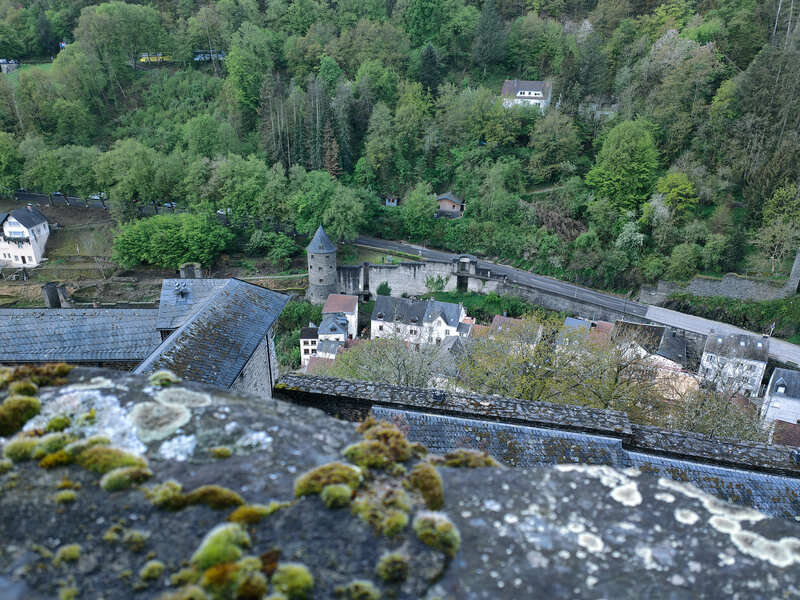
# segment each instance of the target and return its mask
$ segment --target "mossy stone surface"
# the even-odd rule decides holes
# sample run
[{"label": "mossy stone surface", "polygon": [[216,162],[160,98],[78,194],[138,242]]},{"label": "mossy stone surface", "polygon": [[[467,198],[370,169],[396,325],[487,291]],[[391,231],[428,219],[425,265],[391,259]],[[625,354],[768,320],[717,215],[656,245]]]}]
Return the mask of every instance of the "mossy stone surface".
[{"label": "mossy stone surface", "polygon": [[5,437],[13,435],[20,431],[25,424],[32,418],[39,414],[41,408],[41,404],[38,398],[29,396],[17,395],[13,395],[6,398],[0,406],[0,435]]},{"label": "mossy stone surface", "polygon": [[299,476],[295,481],[295,496],[299,497],[311,494],[319,494],[325,486],[333,484],[345,484],[354,490],[358,488],[362,479],[362,474],[360,469],[355,466],[339,462],[332,462],[313,469]]},{"label": "mossy stone surface", "polygon": [[229,523],[219,525],[209,532],[203,540],[191,559],[192,564],[196,565],[199,569],[205,570],[217,564],[234,562],[243,556],[243,549],[250,546],[250,538],[246,531],[237,523]]},{"label": "mossy stone surface", "polygon": [[158,560],[149,560],[141,569],[139,572],[140,579],[146,581],[157,579],[163,575],[166,569],[166,567],[164,563]]},{"label": "mossy stone surface", "polygon": [[408,556],[400,552],[389,552],[382,555],[376,567],[376,573],[380,579],[390,583],[396,583],[404,581],[408,576],[409,564],[410,560]]},{"label": "mossy stone surface", "polygon": [[134,485],[142,483],[151,478],[154,474],[146,467],[133,466],[135,467],[121,467],[108,472],[100,479],[100,486],[106,491],[110,492],[124,490]]},{"label": "mossy stone surface", "polygon": [[411,486],[420,492],[428,508],[436,510],[440,509],[444,504],[444,496],[443,483],[440,475],[434,466],[426,462],[419,462],[412,470],[408,476],[408,480]]},{"label": "mossy stone surface", "polygon": [[55,554],[52,562],[57,566],[66,562],[75,562],[79,560],[81,556],[82,548],[80,544],[69,544],[60,547]]},{"label": "mossy stone surface", "polygon": [[39,462],[39,466],[43,468],[48,469],[64,466],[71,464],[75,461],[75,458],[64,450],[61,449],[57,451],[46,455]]},{"label": "mossy stone surface", "polygon": [[348,506],[350,503],[353,491],[348,485],[342,484],[332,484],[324,487],[320,495],[322,500],[326,507],[331,508],[342,508]]},{"label": "mossy stone surface", "polygon": [[413,523],[413,529],[419,539],[424,543],[442,552],[450,558],[454,557],[460,546],[461,541],[459,532],[457,528],[447,516],[441,513],[429,512],[423,512],[416,516]]},{"label": "mossy stone surface", "polygon": [[78,455],[77,459],[77,463],[88,470],[103,474],[118,468],[125,467],[138,467],[143,468],[147,467],[146,461],[142,458],[120,449],[103,446],[99,445],[95,445],[85,450]]},{"label": "mossy stone surface", "polygon": [[338,595],[347,600],[380,600],[382,595],[380,591],[373,582],[366,580],[355,580],[337,589]]},{"label": "mossy stone surface", "polygon": [[32,459],[34,450],[38,442],[36,438],[17,436],[5,443],[3,452],[5,457],[15,462],[19,462]]},{"label": "mossy stone surface", "polygon": [[49,432],[60,432],[68,428],[71,424],[71,420],[68,416],[64,415],[57,415],[49,420],[45,429]]},{"label": "mossy stone surface", "polygon": [[57,503],[62,504],[74,503],[77,499],[77,493],[72,490],[65,490],[59,492],[54,495],[54,499]]}]

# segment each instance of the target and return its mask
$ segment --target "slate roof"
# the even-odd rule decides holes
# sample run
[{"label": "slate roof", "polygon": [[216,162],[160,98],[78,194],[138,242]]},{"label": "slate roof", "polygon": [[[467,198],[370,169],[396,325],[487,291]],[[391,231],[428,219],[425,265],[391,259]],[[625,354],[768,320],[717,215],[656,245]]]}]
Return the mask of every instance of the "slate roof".
[{"label": "slate roof", "polygon": [[318,339],[318,329],[310,327],[301,327],[299,338],[302,339]]},{"label": "slate roof", "polygon": [[781,397],[795,398],[800,399],[800,371],[781,368],[776,368],[771,376],[768,388],[768,393],[771,397],[776,394],[778,385],[782,385],[786,388]]},{"label": "slate roof", "polygon": [[348,330],[348,325],[346,316],[342,313],[329,313],[324,315],[321,323],[318,329],[318,335],[347,334]]},{"label": "slate roof", "polygon": [[673,361],[682,365],[686,364],[688,360],[688,354],[687,352],[688,346],[686,338],[682,335],[678,335],[675,329],[667,328],[656,353],[658,355]]},{"label": "slate roof", "polygon": [[163,279],[158,314],[157,329],[177,329],[207,301],[227,283],[228,279]]},{"label": "slate roof", "polygon": [[505,80],[501,93],[502,96],[516,96],[519,91],[538,91],[543,93],[542,99],[546,99],[550,97],[551,87],[552,87],[551,82],[547,81],[525,80],[513,80]]},{"label": "slate roof", "polygon": [[323,254],[336,252],[337,249],[325,232],[322,226],[319,226],[311,242],[307,248],[307,252],[317,254]]},{"label": "slate roof", "polygon": [[28,229],[48,221],[45,215],[35,208],[31,206],[32,207],[21,208],[13,210],[9,213],[0,213],[0,226],[5,221],[8,216],[12,216],[18,222]]},{"label": "slate roof", "polygon": [[464,204],[464,200],[457,196],[453,192],[450,191],[437,195],[437,201],[442,200],[447,200],[451,202],[460,206]]},{"label": "slate roof", "polygon": [[330,294],[327,298],[322,310],[322,314],[329,313],[354,313],[357,311],[358,297],[349,295],[337,294]]},{"label": "slate roof", "polygon": [[139,362],[162,342],[156,327],[157,309],[0,309],[0,362],[72,362],[76,363],[97,362]]},{"label": "slate roof", "polygon": [[727,335],[723,333],[715,333],[712,329],[707,338],[703,353],[710,353],[724,357],[767,362],[769,342],[768,338],[754,335],[732,333]]},{"label": "slate roof", "polygon": [[554,429],[515,425],[438,415],[373,406],[372,411],[376,417],[398,424],[407,434],[408,440],[424,443],[431,453],[442,454],[460,447],[484,450],[503,463],[518,467],[572,463],[606,465],[621,468],[633,467],[665,477],[688,482],[713,495],[740,504],[748,505],[768,514],[792,519],[800,513],[800,479],[714,465],[641,452],[628,451],[623,447],[621,439],[608,436]]},{"label": "slate roof", "polygon": [[335,354],[345,346],[344,342],[336,340],[321,340],[317,346],[317,354]]},{"label": "slate roof", "polygon": [[257,347],[279,316],[290,297],[237,279],[228,279],[223,286],[200,309],[196,311],[137,367],[134,373],[147,373],[160,369],[169,369],[183,378],[227,389],[231,386]]},{"label": "slate roof", "polygon": [[461,314],[461,307],[457,304],[430,300],[416,301],[408,299],[377,295],[374,308],[371,316],[371,320],[390,321],[395,321],[406,324],[431,323],[441,316],[447,325],[451,327],[457,327],[459,323]]},{"label": "slate roof", "polygon": [[636,323],[621,320],[617,320],[615,323],[612,336],[614,340],[635,341],[649,354],[656,354],[661,344],[665,330],[664,326],[659,326]]}]

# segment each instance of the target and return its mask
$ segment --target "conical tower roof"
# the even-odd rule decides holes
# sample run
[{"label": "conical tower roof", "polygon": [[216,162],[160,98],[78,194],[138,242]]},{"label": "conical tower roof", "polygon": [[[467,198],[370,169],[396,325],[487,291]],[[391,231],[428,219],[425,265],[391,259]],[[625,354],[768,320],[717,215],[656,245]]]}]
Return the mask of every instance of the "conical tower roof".
[{"label": "conical tower roof", "polygon": [[337,249],[325,232],[321,225],[317,230],[310,244],[308,245],[307,250],[309,253],[318,254],[335,253]]}]

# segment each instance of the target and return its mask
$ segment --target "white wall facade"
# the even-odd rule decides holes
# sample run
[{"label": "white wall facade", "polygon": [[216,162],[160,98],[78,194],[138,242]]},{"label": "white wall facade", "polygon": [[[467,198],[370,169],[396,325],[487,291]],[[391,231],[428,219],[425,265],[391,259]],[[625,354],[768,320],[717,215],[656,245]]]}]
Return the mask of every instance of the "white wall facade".
[{"label": "white wall facade", "polygon": [[301,366],[305,367],[308,363],[311,357],[317,355],[317,345],[318,341],[317,338],[302,338],[299,340],[300,348]]},{"label": "white wall facade", "polygon": [[[371,338],[392,337],[397,337],[411,344],[439,344],[447,335],[458,335],[457,326],[449,326],[441,317],[437,317],[433,322],[412,324],[371,319]],[[467,315],[462,306],[459,322]]]},{"label": "white wall facade", "polygon": [[719,391],[727,390],[736,392],[749,397],[758,396],[766,367],[766,362],[745,359],[724,357],[708,352],[704,352],[698,373],[701,378],[715,383],[716,387]]},{"label": "white wall facade", "polygon": [[771,422],[779,420],[791,423],[800,423],[800,399],[787,396],[783,394],[773,393],[767,396],[762,406],[761,414],[764,419]]},{"label": "white wall facade", "polygon": [[3,224],[2,238],[0,238],[0,264],[17,267],[35,267],[40,264],[44,256],[46,243],[50,232],[48,223],[44,222],[31,228],[30,230],[17,221],[10,215]]}]

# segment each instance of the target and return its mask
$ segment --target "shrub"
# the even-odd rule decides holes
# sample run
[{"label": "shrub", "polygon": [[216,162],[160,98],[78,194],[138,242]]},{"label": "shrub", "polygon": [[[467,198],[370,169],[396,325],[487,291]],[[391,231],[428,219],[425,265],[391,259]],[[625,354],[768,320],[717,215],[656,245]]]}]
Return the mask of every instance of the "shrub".
[{"label": "shrub", "polygon": [[379,284],[376,291],[377,295],[390,296],[392,291],[387,281],[383,281],[383,282]]}]

